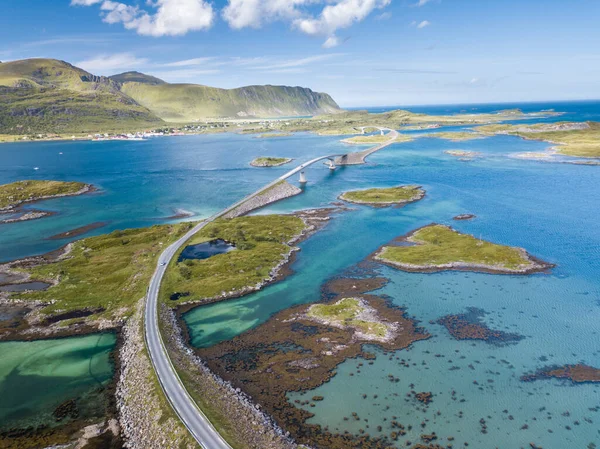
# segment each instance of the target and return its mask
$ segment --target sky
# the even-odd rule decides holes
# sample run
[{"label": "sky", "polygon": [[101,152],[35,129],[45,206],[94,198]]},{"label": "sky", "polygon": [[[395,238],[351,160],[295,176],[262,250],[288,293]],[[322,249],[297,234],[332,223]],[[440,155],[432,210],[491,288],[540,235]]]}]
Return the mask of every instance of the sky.
[{"label": "sky", "polygon": [[600,0],[117,0],[3,0],[0,21],[0,61],[38,57],[53,58],[67,61],[97,75],[108,75],[134,70],[150,74],[174,83],[194,83],[226,88],[256,84],[299,85],[330,94],[343,107],[516,102],[592,99],[600,99]]}]

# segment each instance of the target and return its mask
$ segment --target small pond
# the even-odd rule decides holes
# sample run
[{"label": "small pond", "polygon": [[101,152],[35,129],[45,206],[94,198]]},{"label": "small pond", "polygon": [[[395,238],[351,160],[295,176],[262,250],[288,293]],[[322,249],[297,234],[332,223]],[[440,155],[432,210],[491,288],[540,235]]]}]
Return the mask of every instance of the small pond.
[{"label": "small pond", "polygon": [[203,260],[219,254],[223,254],[237,249],[235,246],[221,239],[217,239],[208,242],[200,243],[201,244],[187,246],[182,252],[178,260],[178,262],[189,259]]},{"label": "small pond", "polygon": [[0,292],[20,292],[28,290],[43,290],[49,287],[51,284],[45,282],[37,281],[30,282],[17,284],[11,284],[0,286]]}]

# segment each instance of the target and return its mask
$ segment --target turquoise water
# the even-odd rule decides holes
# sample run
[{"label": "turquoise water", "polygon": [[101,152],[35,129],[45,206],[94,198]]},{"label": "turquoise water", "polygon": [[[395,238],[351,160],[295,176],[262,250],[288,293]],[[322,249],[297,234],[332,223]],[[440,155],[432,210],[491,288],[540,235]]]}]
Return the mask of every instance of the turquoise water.
[{"label": "turquoise water", "polygon": [[114,368],[109,356],[116,343],[116,336],[112,334],[99,334],[86,336],[28,342],[0,342],[0,431],[16,428],[36,427],[40,425],[52,426],[57,424],[52,414],[59,404],[75,398],[81,419],[104,417],[107,398],[103,391],[112,378]]},{"label": "turquoise water", "polygon": [[[573,385],[555,380],[523,383],[518,378],[545,365],[583,362],[600,367],[600,226],[600,168],[512,159],[511,154],[542,150],[549,145],[508,136],[463,142],[426,139],[391,146],[371,156],[367,166],[338,168],[333,174],[324,165],[307,169],[309,183],[304,194],[272,205],[259,213],[287,212],[303,208],[327,206],[347,189],[419,183],[428,191],[425,199],[401,209],[357,207],[337,215],[325,229],[302,244],[292,276],[253,295],[196,309],[185,315],[194,346],[207,346],[232,337],[267,320],[274,313],[292,305],[317,301],[322,283],[352,267],[390,239],[431,222],[449,223],[458,229],[498,243],[521,246],[536,256],[558,265],[551,274],[522,277],[461,273],[410,274],[383,267],[379,271],[391,280],[383,291],[434,335],[430,340],[416,343],[410,351],[400,351],[395,356],[412,361],[408,368],[380,354],[372,365],[365,364],[357,374],[355,359],[340,366],[336,378],[307,395],[323,395],[326,399],[309,410],[317,414],[312,420],[340,431],[364,428],[366,423],[342,420],[353,410],[369,420],[369,434],[376,434],[379,423],[389,435],[390,414],[415,428],[410,438],[414,443],[421,432],[420,422],[429,419],[425,430],[456,438],[455,448],[466,442],[479,449],[528,447],[531,441],[545,448],[579,448],[600,440],[598,413],[589,409],[600,405],[597,385]],[[226,135],[164,138],[139,142],[36,143],[0,145],[0,183],[26,178],[78,180],[95,183],[102,189],[98,194],[43,202],[34,207],[60,211],[55,217],[0,227],[0,261],[45,252],[64,243],[44,240],[49,236],[97,221],[110,221],[110,226],[93,232],[165,222],[175,208],[190,210],[201,218],[242,197],[290,168],[254,169],[247,164],[260,155],[293,157],[298,162],[345,148],[336,138],[302,134],[282,139],[256,139],[251,136]],[[444,328],[428,322],[450,313],[464,313],[469,306],[486,310],[485,322],[492,328],[518,333],[526,337],[517,343],[504,346],[452,340]],[[599,103],[536,105],[535,109],[569,110],[569,115],[552,120],[600,120]],[[403,400],[413,382],[417,391],[433,391],[435,400],[426,412]],[[484,156],[465,163],[443,152],[450,149],[478,151]],[[474,221],[454,222],[451,217],[465,212],[478,215]],[[362,400],[362,393],[379,395],[377,400]],[[487,422],[488,434],[481,434],[480,418]],[[387,374],[401,378],[400,383],[389,383]],[[516,106],[492,105],[490,111]],[[457,106],[446,112],[460,112],[462,106]],[[450,398],[455,389],[458,400]]]}]

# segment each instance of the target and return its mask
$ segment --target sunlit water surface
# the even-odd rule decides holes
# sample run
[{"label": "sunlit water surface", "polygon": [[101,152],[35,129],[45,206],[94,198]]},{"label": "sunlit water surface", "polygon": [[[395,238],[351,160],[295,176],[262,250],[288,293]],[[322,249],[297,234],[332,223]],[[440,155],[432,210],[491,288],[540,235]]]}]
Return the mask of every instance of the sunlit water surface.
[{"label": "sunlit water surface", "polygon": [[[546,448],[586,447],[600,439],[599,386],[553,380],[524,383],[518,377],[547,365],[583,362],[600,367],[600,227],[600,168],[514,159],[509,156],[525,151],[543,151],[548,144],[504,136],[463,142],[428,139],[393,145],[370,157],[368,166],[340,168],[333,173],[320,165],[307,170],[309,183],[303,195],[272,205],[259,213],[287,212],[304,208],[328,206],[346,189],[419,183],[428,191],[425,199],[401,209],[356,207],[336,215],[325,229],[302,244],[292,276],[253,295],[192,310],[185,316],[194,346],[207,346],[235,336],[266,321],[273,314],[292,305],[319,300],[321,286],[330,278],[340,274],[395,237],[432,222],[444,223],[487,240],[522,247],[540,258],[558,265],[551,273],[520,277],[467,273],[409,274],[381,266],[380,272],[391,281],[382,291],[415,318],[434,336],[392,356],[379,354],[373,365],[364,364],[357,373],[358,360],[345,361],[331,381],[306,394],[326,397],[309,410],[316,415],[311,421],[329,426],[330,430],[354,432],[368,424],[345,419],[353,410],[368,421],[370,435],[378,435],[377,425],[389,436],[392,417],[414,429],[396,443],[403,448],[407,439],[416,442],[420,434],[434,431],[442,437],[454,436],[456,448],[467,442],[478,449],[529,447],[530,441]],[[91,232],[97,234],[114,229],[168,222],[175,208],[194,212],[193,220],[209,215],[287,171],[294,164],[344,148],[337,138],[300,134],[278,140],[229,135],[164,138],[138,142],[79,142],[0,145],[0,183],[29,178],[79,180],[96,184],[101,190],[93,195],[42,202],[34,207],[59,211],[55,217],[0,227],[0,261],[53,250],[65,242],[44,240],[49,236],[97,221],[111,221],[107,227]],[[443,327],[430,323],[447,314],[464,312],[469,306],[486,310],[485,322],[492,328],[522,334],[525,338],[514,345],[497,346],[482,342],[454,341]],[[547,105],[535,109],[568,110],[569,115],[551,120],[600,120],[600,106],[586,103]],[[249,168],[249,161],[261,155],[296,158],[290,166],[266,169]],[[433,391],[434,401],[426,411],[405,399],[412,383],[416,391]],[[482,152],[482,157],[463,162],[443,152],[452,149]],[[478,215],[474,221],[454,222],[451,217],[465,212]],[[399,364],[396,357],[410,361],[409,368]],[[389,382],[388,373],[401,379],[397,384]],[[481,418],[487,424],[487,434],[481,433]]]}]

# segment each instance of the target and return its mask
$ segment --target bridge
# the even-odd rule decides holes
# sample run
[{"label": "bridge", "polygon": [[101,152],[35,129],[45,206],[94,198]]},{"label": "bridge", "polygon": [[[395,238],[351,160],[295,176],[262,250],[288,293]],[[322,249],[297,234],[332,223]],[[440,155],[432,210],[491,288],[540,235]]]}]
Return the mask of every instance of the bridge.
[{"label": "bridge", "polygon": [[[356,163],[364,163],[364,158],[394,142],[398,134],[395,130],[390,130],[390,141],[359,153],[341,154],[334,154],[315,158],[296,167],[255,192],[197,224],[183,236],[167,247],[159,257],[158,265],[151,279],[147,294],[144,321],[144,328],[146,344],[150,358],[160,384],[173,409],[195,440],[205,449],[232,449],[215,428],[199,407],[186,389],[175,369],[169,356],[159,329],[158,316],[158,305],[161,282],[168,267],[177,252],[186,242],[210,223],[234,210],[242,204],[282,181],[286,180],[317,162],[328,160],[330,168],[336,164],[341,165],[350,165]],[[378,128],[382,133],[388,128]],[[362,162],[350,162],[357,160]]]}]

